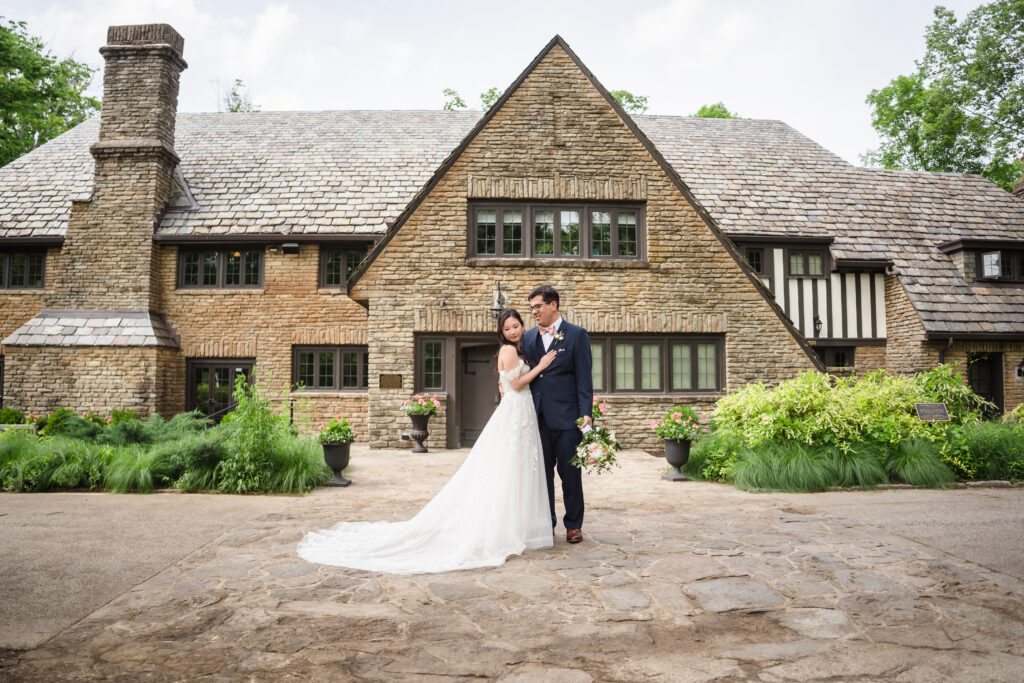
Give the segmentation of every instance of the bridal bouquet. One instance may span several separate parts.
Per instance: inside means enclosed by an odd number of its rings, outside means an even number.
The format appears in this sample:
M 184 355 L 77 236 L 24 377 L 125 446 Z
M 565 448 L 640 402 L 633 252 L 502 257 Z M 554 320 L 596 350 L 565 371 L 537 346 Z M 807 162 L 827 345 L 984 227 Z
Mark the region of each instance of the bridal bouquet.
M 616 455 L 622 446 L 615 440 L 615 434 L 602 427 L 594 427 L 584 432 L 583 439 L 576 449 L 575 456 L 571 459 L 571 464 L 589 473 L 600 474 L 618 465 Z M 582 426 L 584 422 L 582 417 L 577 422 L 578 426 Z

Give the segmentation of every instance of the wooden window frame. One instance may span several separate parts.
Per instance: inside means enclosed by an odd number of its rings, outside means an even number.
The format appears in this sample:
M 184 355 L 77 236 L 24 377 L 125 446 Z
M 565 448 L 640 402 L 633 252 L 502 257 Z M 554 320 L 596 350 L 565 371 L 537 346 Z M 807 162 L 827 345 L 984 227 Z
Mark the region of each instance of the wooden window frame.
M 177 289 L 186 290 L 258 290 L 264 288 L 265 252 L 264 246 L 247 245 L 219 246 L 206 248 L 198 247 L 187 247 L 179 248 L 177 268 Z M 206 285 L 202 284 L 192 285 L 185 284 L 185 270 L 186 256 L 190 254 L 217 253 L 217 282 L 213 285 Z M 240 268 L 244 277 L 248 251 L 258 254 L 259 264 L 258 284 L 253 285 L 239 284 L 226 285 L 227 271 L 227 258 L 229 253 L 236 251 L 242 254 Z
M 193 406 L 198 408 L 197 396 L 195 395 L 196 389 L 194 382 L 194 370 L 198 367 L 208 367 L 212 370 L 217 367 L 224 367 L 241 366 L 249 378 L 255 365 L 255 358 L 187 358 L 186 363 L 186 406 Z
M 291 382 L 292 390 L 313 393 L 362 393 L 368 391 L 368 347 L 360 345 L 293 345 L 292 350 L 292 378 Z M 359 354 L 357 382 L 358 387 L 343 387 L 342 354 L 354 352 Z M 299 373 L 299 355 L 304 352 L 314 353 L 314 365 L 313 370 L 314 386 L 299 387 L 298 381 Z M 319 386 L 319 358 L 317 354 L 325 352 L 333 353 L 333 371 L 332 376 L 333 386 Z
M 446 370 L 446 364 L 447 338 L 442 336 L 425 336 L 416 338 L 415 363 L 415 384 L 417 392 L 443 393 L 447 391 Z M 425 363 L 426 358 L 425 347 L 426 343 L 441 343 L 441 387 L 430 387 L 426 386 L 425 378 L 426 374 Z
M 820 346 L 815 348 L 816 352 L 822 360 L 826 367 L 841 367 L 854 368 L 856 361 L 856 346 Z M 841 366 L 835 364 L 835 352 L 842 352 L 847 354 L 847 364 Z
M 767 272 L 767 265 L 765 260 L 767 248 L 763 247 L 743 247 L 743 255 L 749 265 L 754 273 L 760 276 L 766 276 Z M 750 258 L 751 251 L 759 254 L 760 258 L 760 267 L 755 267 Z
M 0 273 L 0 290 L 45 290 L 47 271 L 46 249 L 12 249 L 10 250 L 0 250 L 0 264 L 2 264 L 2 273 Z M 29 272 L 28 265 L 28 259 L 33 256 L 42 256 L 42 262 L 40 285 L 31 285 L 27 284 Z M 26 269 L 23 284 L 15 284 L 11 283 L 13 272 L 13 260 L 16 255 L 22 255 L 26 257 Z
M 719 394 L 725 391 L 725 336 L 657 335 L 597 335 L 590 338 L 591 344 L 601 346 L 603 350 L 602 375 L 604 387 L 601 393 L 616 394 L 642 394 L 646 395 L 673 394 Z M 690 356 L 692 388 L 675 389 L 671 387 L 673 369 L 671 351 L 674 344 L 687 344 L 691 346 Z M 659 345 L 659 374 L 661 389 L 641 389 L 642 369 L 641 345 L 653 343 Z M 633 368 L 634 388 L 619 388 L 616 383 L 614 350 L 617 344 L 632 344 L 634 352 Z M 698 389 L 698 365 L 697 344 L 715 344 L 716 357 L 715 362 L 716 381 L 714 389 Z
M 467 253 L 469 258 L 492 259 L 512 259 L 622 261 L 642 261 L 646 259 L 646 207 L 645 203 L 557 202 L 546 201 L 516 202 L 486 202 L 470 201 L 467 213 Z M 504 254 L 503 231 L 505 210 L 521 211 L 523 219 L 523 254 Z M 594 210 L 611 213 L 611 255 L 592 255 L 593 235 L 591 225 L 591 214 Z M 561 254 L 561 214 L 564 210 L 577 212 L 580 221 L 579 254 Z M 554 248 L 552 254 L 536 254 L 535 217 L 537 211 L 553 211 Z M 495 254 L 481 253 L 477 250 L 477 216 L 479 211 L 495 211 Z M 636 255 L 619 255 L 619 216 L 621 212 L 636 213 Z
M 790 247 L 785 249 L 785 262 L 786 276 L 790 278 L 821 279 L 825 278 L 830 269 L 829 257 L 828 250 L 799 247 Z M 809 255 L 816 254 L 821 256 L 821 273 L 817 274 L 809 274 Z M 791 256 L 798 254 L 802 256 L 804 274 L 794 274 L 791 269 Z
M 975 252 L 975 281 L 989 283 L 1024 283 L 1024 250 L 1014 249 L 986 249 Z M 984 254 L 999 252 L 1001 272 L 1004 263 L 1008 263 L 1010 267 L 1010 275 L 1005 277 L 1001 274 L 996 277 L 984 277 L 983 262 Z
M 318 267 L 318 288 L 325 289 L 339 289 L 347 292 L 347 282 L 352 272 L 365 257 L 369 250 L 369 246 L 341 246 L 321 244 L 319 248 Z M 342 280 L 339 284 L 327 284 L 327 257 L 330 252 L 339 252 L 343 254 L 344 268 Z M 349 270 L 348 262 L 349 254 L 353 253 L 359 254 L 359 260 Z

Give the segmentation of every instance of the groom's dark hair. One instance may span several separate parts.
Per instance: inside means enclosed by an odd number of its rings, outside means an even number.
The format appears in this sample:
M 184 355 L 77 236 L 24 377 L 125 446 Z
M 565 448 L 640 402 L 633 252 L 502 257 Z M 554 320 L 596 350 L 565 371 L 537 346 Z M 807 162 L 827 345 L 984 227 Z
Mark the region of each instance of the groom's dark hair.
M 538 296 L 542 296 L 545 304 L 549 304 L 553 302 L 560 305 L 560 297 L 558 291 L 553 287 L 549 285 L 541 285 L 534 289 L 528 296 L 528 301 Z

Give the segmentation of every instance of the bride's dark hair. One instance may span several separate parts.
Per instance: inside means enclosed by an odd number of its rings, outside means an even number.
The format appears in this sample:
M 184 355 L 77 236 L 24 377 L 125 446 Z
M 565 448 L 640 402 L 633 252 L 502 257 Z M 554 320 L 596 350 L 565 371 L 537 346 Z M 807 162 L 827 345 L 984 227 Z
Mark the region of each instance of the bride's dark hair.
M 505 345 L 512 345 L 517 351 L 517 355 L 525 361 L 525 357 L 521 349 L 512 342 L 506 339 L 503 333 L 503 328 L 506 321 L 510 318 L 516 319 L 523 327 L 525 333 L 525 325 L 521 316 L 517 310 L 509 308 L 502 311 L 499 315 L 497 323 L 497 333 L 500 344 Z

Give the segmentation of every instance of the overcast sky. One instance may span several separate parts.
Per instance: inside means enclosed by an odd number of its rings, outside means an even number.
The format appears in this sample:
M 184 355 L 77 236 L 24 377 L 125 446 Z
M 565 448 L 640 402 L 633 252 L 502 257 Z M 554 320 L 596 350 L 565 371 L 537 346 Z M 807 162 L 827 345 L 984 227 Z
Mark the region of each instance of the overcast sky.
M 184 36 L 187 70 L 181 75 L 180 111 L 216 111 L 223 87 L 239 77 L 247 83 L 252 100 L 267 110 L 380 109 L 441 109 L 445 86 L 457 89 L 471 108 L 479 108 L 478 94 L 493 85 L 504 90 L 557 32 L 606 87 L 648 96 L 650 114 L 690 115 L 703 104 L 721 101 L 731 110 L 749 118 L 781 119 L 855 164 L 863 151 L 877 144 L 865 99 L 868 92 L 911 70 L 924 52 L 924 29 L 932 21 L 933 0 L 634 0 L 630 2 L 598 0 L 496 2 L 441 0 L 356 2 L 236 0 L 0 0 L 0 16 L 26 21 L 30 32 L 42 38 L 53 53 L 103 67 L 97 50 L 104 42 L 108 24 L 169 23 Z M 980 4 L 977 0 L 945 0 L 959 17 Z M 91 91 L 101 95 L 102 74 L 96 74 Z

